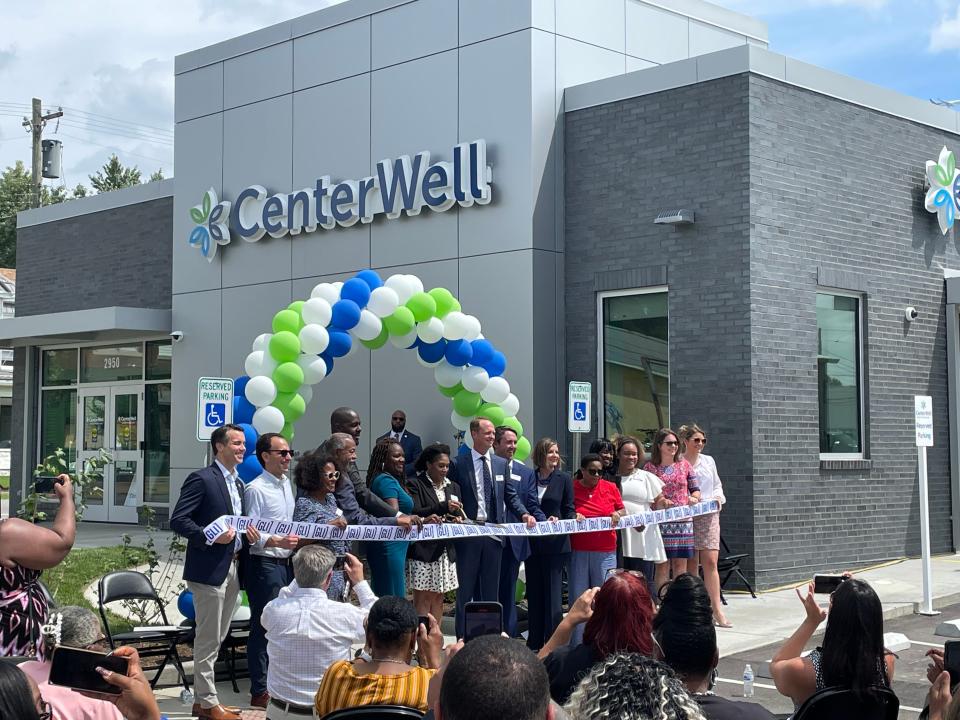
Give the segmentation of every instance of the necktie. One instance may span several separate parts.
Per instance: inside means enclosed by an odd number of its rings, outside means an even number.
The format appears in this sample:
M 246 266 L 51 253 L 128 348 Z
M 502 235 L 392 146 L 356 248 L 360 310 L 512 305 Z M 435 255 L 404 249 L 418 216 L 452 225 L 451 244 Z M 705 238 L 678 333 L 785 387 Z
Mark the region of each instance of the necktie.
M 491 475 L 486 456 L 484 454 L 481 458 L 483 477 L 483 481 L 484 501 L 487 512 L 487 516 L 490 521 L 496 521 L 494 510 L 493 497 L 493 484 Z

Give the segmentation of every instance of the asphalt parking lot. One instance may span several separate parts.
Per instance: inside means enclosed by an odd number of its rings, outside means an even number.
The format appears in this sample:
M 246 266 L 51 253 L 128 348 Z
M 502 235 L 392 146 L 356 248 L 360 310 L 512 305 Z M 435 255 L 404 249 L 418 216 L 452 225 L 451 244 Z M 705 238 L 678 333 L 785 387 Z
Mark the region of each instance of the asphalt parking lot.
M 885 633 L 902 633 L 912 642 L 909 649 L 898 651 L 894 679 L 894 689 L 901 703 L 900 718 L 904 720 L 916 718 L 924 705 L 929 686 L 926 676 L 928 661 L 924 654 L 932 647 L 942 647 L 946 638 L 935 636 L 934 632 L 938 624 L 946 620 L 960 619 L 960 603 L 944 608 L 939 616 L 932 617 L 909 615 L 886 621 L 884 625 Z M 775 714 L 786 716 L 793 711 L 792 702 L 777 692 L 769 675 L 768 663 L 782 643 L 777 643 L 722 658 L 719 665 L 719 681 L 715 690 L 718 695 L 742 701 L 742 677 L 745 664 L 751 664 L 755 676 L 753 701 L 758 702 Z M 812 639 L 806 649 L 814 649 L 822 640 L 822 635 Z M 798 614 L 798 626 L 801 619 Z

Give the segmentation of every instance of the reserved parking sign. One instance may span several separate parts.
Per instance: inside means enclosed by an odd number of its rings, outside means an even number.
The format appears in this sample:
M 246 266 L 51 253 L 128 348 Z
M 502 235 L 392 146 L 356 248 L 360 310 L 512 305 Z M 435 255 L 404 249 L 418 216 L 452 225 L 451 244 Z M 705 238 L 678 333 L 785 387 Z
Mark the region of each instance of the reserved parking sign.
M 213 431 L 218 427 L 232 422 L 233 388 L 233 380 L 228 378 L 217 378 L 201 377 L 198 381 L 197 420 L 197 441 L 209 441 Z

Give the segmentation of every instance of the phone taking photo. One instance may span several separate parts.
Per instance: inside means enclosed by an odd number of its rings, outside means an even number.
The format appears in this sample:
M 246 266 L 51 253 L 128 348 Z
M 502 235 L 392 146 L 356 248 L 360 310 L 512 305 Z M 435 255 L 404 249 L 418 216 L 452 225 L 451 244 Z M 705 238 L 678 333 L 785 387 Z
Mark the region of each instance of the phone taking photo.
M 948 671 L 950 676 L 951 687 L 960 681 L 960 640 L 950 640 L 945 642 L 944 647 L 944 669 Z
M 128 669 L 128 658 L 106 654 L 84 649 L 59 646 L 53 652 L 49 677 L 50 684 L 93 693 L 119 695 L 121 689 L 107 683 L 96 670 L 98 666 L 126 676 Z
M 498 602 L 469 602 L 465 604 L 464 627 L 464 641 L 468 642 L 477 637 L 490 634 L 498 635 L 503 632 L 503 612 L 502 605 Z
M 835 591 L 846 579 L 843 575 L 814 575 L 814 594 L 829 594 Z
M 62 484 L 62 481 L 55 476 L 38 476 L 35 478 L 34 491 L 39 494 L 47 494 L 52 492 L 57 484 Z

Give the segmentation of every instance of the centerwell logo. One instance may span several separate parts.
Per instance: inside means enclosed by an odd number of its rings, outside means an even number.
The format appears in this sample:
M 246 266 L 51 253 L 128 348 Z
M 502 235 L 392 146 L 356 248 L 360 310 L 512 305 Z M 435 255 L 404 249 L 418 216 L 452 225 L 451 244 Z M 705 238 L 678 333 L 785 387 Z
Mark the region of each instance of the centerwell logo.
M 233 201 L 220 200 L 213 187 L 204 194 L 200 204 L 189 209 L 194 225 L 187 242 L 198 248 L 207 261 L 212 261 L 219 247 L 230 243 L 233 234 L 248 242 L 256 242 L 266 234 L 274 238 L 350 226 L 359 222 L 370 223 L 380 214 L 395 220 L 404 212 L 409 216 L 418 215 L 425 206 L 435 212 L 443 212 L 457 205 L 465 207 L 488 204 L 491 199 L 492 167 L 486 163 L 486 142 L 481 139 L 455 145 L 452 162 L 432 162 L 429 151 L 378 162 L 375 175 L 358 180 L 345 180 L 334 183 L 328 175 L 317 178 L 314 186 L 291 192 L 269 195 L 263 186 L 252 185 L 242 190 Z

